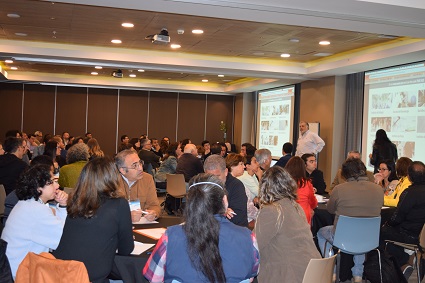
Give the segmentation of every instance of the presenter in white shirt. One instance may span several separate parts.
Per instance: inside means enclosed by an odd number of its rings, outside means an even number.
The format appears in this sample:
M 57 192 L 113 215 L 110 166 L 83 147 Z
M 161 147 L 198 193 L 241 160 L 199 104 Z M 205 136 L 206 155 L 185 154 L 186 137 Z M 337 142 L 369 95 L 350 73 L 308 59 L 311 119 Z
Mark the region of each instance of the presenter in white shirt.
M 296 156 L 302 156 L 303 154 L 310 153 L 315 154 L 315 155 L 321 151 L 325 145 L 325 142 L 315 133 L 310 131 L 309 129 L 309 125 L 306 121 L 302 121 L 299 123 L 300 135 L 298 139 L 296 152 Z

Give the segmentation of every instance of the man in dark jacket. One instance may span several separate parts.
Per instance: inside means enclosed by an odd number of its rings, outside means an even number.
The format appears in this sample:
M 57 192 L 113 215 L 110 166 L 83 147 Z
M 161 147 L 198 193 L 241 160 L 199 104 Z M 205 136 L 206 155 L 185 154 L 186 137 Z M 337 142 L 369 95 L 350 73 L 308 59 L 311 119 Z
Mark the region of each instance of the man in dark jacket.
M 22 159 L 26 152 L 26 141 L 21 138 L 9 137 L 4 143 L 4 149 L 6 153 L 0 156 L 0 184 L 3 184 L 7 195 L 14 190 L 16 185 L 16 181 L 21 173 L 25 170 L 28 166 Z

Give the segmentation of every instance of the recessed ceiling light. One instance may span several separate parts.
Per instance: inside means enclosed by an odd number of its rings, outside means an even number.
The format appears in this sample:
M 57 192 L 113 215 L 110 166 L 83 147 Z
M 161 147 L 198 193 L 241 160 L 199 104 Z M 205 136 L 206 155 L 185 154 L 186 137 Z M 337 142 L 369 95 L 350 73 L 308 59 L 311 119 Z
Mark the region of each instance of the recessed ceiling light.
M 298 43 L 300 40 L 296 38 L 291 38 L 290 40 L 289 38 L 289 42 L 296 43 Z
M 15 13 L 10 13 L 6 15 L 10 18 L 20 18 L 20 15 Z
M 56 20 L 56 18 L 54 17 L 50 17 L 50 20 Z
M 130 28 L 134 27 L 134 24 L 130 23 L 122 23 L 122 26 L 128 28 Z
M 191 33 L 198 34 L 203 34 L 204 31 L 199 29 L 195 29 L 191 31 L 193 32 Z
M 98 72 L 91 72 L 91 75 L 98 75 Z
M 129 77 L 133 77 L 132 78 L 136 77 L 136 74 L 130 74 Z
M 16 36 L 27 36 L 27 33 L 21 33 L 17 32 L 19 33 L 15 33 Z
M 280 55 L 280 56 L 284 58 L 288 58 L 292 55 L 285 53 Z
M 202 82 L 208 82 L 208 79 L 202 79 Z
M 328 41 L 320 41 L 319 44 L 322 45 L 330 45 L 330 42 Z
M 112 43 L 117 44 L 121 44 L 122 42 L 122 41 L 118 39 L 115 39 L 111 40 Z
M 18 70 L 18 68 L 16 67 L 11 67 L 11 70 Z
M 219 77 L 223 77 L 225 76 L 221 74 L 219 75 L 217 76 Z
M 181 47 L 181 45 L 177 44 L 171 44 L 171 46 L 170 47 L 174 49 L 182 48 Z
M 95 66 L 95 69 L 102 69 L 104 67 L 100 66 Z
M 5 60 L 5 63 L 13 63 L 13 60 L 7 59 L 9 60 Z
M 146 71 L 142 69 L 138 69 L 138 72 L 144 72 Z

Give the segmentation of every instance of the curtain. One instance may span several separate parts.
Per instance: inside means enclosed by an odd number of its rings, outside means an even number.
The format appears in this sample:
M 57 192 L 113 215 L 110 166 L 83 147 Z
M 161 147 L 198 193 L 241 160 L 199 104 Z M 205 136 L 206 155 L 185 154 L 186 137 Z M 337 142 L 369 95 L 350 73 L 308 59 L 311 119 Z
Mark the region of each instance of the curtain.
M 363 114 L 364 90 L 364 72 L 347 75 L 346 88 L 346 112 L 345 127 L 346 131 L 345 136 L 345 154 L 352 150 L 356 150 L 361 151 L 362 134 Z

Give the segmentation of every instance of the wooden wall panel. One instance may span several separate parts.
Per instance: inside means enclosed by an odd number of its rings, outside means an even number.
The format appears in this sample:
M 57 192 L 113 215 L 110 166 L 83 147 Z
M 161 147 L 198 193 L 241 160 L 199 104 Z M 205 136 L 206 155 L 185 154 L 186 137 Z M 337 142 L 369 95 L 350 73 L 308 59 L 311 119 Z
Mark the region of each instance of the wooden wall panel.
M 150 91 L 149 116 L 149 129 L 148 133 L 151 138 L 155 137 L 161 140 L 163 136 L 168 136 L 171 141 L 175 141 L 177 133 L 176 129 L 177 105 L 177 100 L 178 94 L 169 92 L 156 92 Z
M 206 95 L 198 94 L 184 93 L 180 93 L 179 96 L 178 125 L 177 130 L 178 136 L 178 140 L 181 140 L 187 138 L 191 139 L 192 143 L 199 144 L 204 140 L 205 120 L 205 111 Z
M 131 138 L 136 137 L 140 137 L 140 135 L 147 133 L 148 97 L 148 91 L 126 90 L 120 90 L 119 99 L 119 115 L 118 126 L 119 124 L 118 138 L 122 135 L 127 135 Z M 120 139 L 118 139 L 118 144 L 120 144 Z
M 24 90 L 24 112 L 23 125 L 24 131 L 28 132 L 33 133 L 38 130 L 42 131 L 43 135 L 48 134 L 54 134 L 54 121 L 55 99 L 55 86 L 31 85 L 25 85 Z
M 233 106 L 234 96 L 224 96 L 208 95 L 207 100 L 207 120 L 206 133 L 207 139 L 211 142 L 223 141 L 223 132 L 220 131 L 220 122 L 223 121 L 226 123 L 227 129 L 227 136 L 226 140 L 232 143 L 233 141 L 232 133 L 233 121 Z
M 83 136 L 86 132 L 86 117 L 87 95 L 87 88 L 75 87 L 57 87 L 56 114 L 56 134 L 61 134 L 65 131 L 69 132 L 71 136 Z
M 0 141 L 4 142 L 6 132 L 9 130 L 17 130 L 21 131 L 22 111 L 22 102 L 23 84 L 0 84 L 0 99 L 1 103 L 0 120 Z
M 89 88 L 88 103 L 88 131 L 92 133 L 94 138 L 98 140 L 102 149 L 106 153 L 104 154 L 113 155 L 116 151 L 116 139 L 117 117 L 118 91 L 113 89 L 103 89 Z

